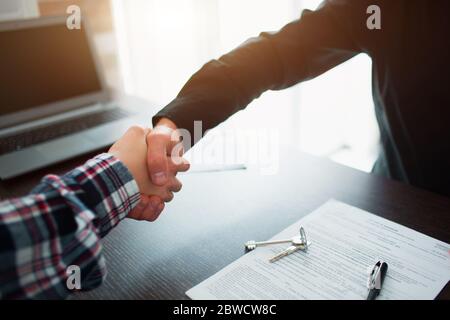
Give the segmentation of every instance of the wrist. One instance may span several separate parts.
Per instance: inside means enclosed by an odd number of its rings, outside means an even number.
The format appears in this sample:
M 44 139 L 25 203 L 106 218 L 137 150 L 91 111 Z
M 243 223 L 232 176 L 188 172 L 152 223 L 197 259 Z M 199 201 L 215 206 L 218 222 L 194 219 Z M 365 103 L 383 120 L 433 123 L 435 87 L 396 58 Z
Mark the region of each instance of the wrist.
M 158 120 L 155 126 L 155 128 L 160 126 L 164 126 L 169 128 L 173 130 L 177 130 L 178 128 L 176 124 L 171 120 L 167 118 L 163 117 Z
M 168 118 L 163 117 L 157 120 L 153 129 L 150 133 L 153 134 L 165 134 L 171 137 L 172 141 L 176 141 L 177 142 L 181 141 L 181 136 L 177 126 L 173 121 Z
M 65 175 L 77 183 L 81 191 L 78 197 L 84 205 L 94 212 L 96 216 L 96 225 L 99 230 L 100 235 L 103 237 L 123 219 L 127 216 L 130 211 L 139 203 L 140 198 L 139 187 L 132 174 L 123 162 L 113 154 L 101 154 L 88 161 L 83 165 Z

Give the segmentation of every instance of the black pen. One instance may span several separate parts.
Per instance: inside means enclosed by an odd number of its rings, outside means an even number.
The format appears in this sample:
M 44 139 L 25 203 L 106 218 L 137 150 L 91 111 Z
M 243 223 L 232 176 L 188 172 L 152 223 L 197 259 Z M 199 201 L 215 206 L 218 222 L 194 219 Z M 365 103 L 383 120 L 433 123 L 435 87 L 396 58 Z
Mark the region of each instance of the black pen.
M 370 273 L 368 281 L 368 286 L 369 292 L 367 298 L 367 300 L 375 300 L 380 293 L 383 284 L 388 268 L 388 266 L 386 262 L 382 261 L 378 261 L 375 265 Z

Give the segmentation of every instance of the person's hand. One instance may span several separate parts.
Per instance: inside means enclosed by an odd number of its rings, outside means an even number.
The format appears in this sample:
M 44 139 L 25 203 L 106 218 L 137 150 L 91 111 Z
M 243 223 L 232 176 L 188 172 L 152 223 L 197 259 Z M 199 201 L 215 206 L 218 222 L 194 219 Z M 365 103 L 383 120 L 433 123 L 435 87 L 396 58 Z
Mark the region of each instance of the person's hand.
M 184 172 L 189 170 L 190 165 L 186 160 L 182 158 L 184 151 L 178 134 L 176 125 L 170 120 L 166 118 L 162 118 L 151 132 L 147 136 L 148 153 L 147 160 L 148 170 L 151 180 L 155 185 L 162 186 L 175 177 L 178 172 Z
M 141 200 L 138 206 L 130 213 L 128 217 L 138 220 L 155 221 L 164 209 L 164 201 L 167 202 L 171 201 L 173 197 L 173 192 L 178 192 L 181 188 L 181 184 L 174 176 L 169 178 L 164 185 L 156 186 L 151 183 L 147 169 L 147 150 L 146 137 L 150 130 L 146 130 L 138 126 L 134 126 L 129 129 L 122 138 L 117 141 L 108 152 L 120 160 L 126 166 L 133 176 L 138 185 L 141 195 Z

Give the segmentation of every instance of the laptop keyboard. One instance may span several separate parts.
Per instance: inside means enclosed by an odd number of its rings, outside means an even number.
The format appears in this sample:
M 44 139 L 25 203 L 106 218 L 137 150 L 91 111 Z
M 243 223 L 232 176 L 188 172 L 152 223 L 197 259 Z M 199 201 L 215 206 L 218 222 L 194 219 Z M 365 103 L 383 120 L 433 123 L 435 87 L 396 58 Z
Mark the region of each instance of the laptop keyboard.
M 130 115 L 131 113 L 125 110 L 117 108 L 106 111 L 88 115 L 62 122 L 60 122 L 7 137 L 0 139 L 0 155 L 20 150 L 30 146 L 75 133 L 106 123 L 123 118 Z

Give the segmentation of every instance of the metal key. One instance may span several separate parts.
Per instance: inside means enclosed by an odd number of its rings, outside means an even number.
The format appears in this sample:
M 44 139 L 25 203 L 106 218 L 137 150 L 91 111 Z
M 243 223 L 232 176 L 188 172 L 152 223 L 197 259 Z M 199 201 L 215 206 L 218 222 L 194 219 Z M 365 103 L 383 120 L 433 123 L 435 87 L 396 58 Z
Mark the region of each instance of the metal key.
M 295 245 L 293 245 L 284 250 L 273 257 L 269 260 L 272 264 L 273 263 L 281 259 L 282 258 L 287 256 L 299 250 L 306 251 L 311 244 L 310 242 L 307 242 L 307 244 Z
M 248 241 L 245 245 L 246 252 L 247 251 L 251 251 L 255 249 L 260 246 L 265 246 L 269 245 L 286 243 L 290 243 L 294 246 L 303 245 L 308 242 L 307 241 L 306 234 L 303 227 L 301 227 L 299 231 L 299 236 L 294 237 L 289 239 L 280 240 L 264 241 L 259 242 L 253 241 Z
M 259 242 L 253 241 L 249 241 L 245 244 L 245 248 L 249 251 L 256 249 L 257 247 L 277 244 L 290 243 L 293 245 L 299 245 L 303 244 L 302 240 L 300 236 L 299 236 L 288 239 L 279 240 L 267 241 L 263 241 Z

